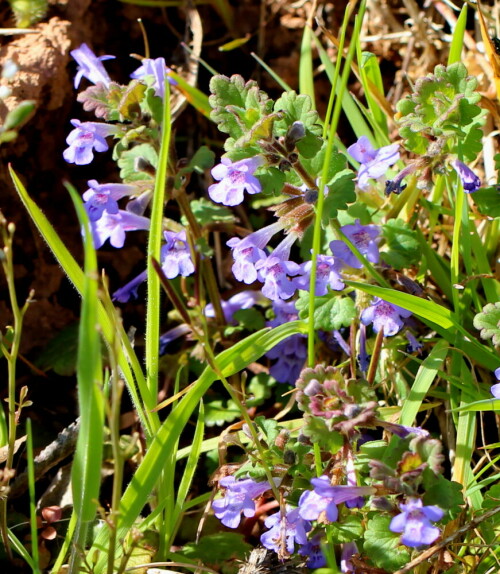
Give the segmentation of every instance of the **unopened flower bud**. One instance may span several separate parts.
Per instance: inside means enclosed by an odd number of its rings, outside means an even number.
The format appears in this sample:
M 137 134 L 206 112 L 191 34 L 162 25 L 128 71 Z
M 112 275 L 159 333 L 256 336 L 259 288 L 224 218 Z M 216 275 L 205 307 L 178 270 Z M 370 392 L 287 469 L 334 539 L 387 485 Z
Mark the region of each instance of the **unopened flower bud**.
M 287 150 L 292 151 L 294 150 L 296 145 L 299 140 L 305 137 L 306 133 L 304 124 L 299 121 L 295 121 L 289 129 L 285 137 L 285 141 L 284 143 Z

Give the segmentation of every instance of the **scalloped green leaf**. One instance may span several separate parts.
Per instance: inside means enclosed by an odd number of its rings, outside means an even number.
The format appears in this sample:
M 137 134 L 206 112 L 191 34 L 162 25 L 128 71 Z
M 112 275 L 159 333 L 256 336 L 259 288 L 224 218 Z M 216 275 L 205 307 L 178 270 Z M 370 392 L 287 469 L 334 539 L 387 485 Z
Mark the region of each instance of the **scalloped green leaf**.
M 314 323 L 316 328 L 327 331 L 336 330 L 341 328 L 350 326 L 352 322 L 358 315 L 354 301 L 349 297 L 343 297 L 336 295 L 327 295 L 315 299 Z M 301 319 L 307 319 L 309 314 L 309 292 L 301 292 L 296 304 Z
M 486 339 L 492 339 L 493 344 L 496 346 L 500 345 L 500 302 L 487 304 L 481 312 L 476 315 L 473 322 L 475 328 L 479 330 L 481 338 Z
M 141 181 L 145 179 L 154 179 L 144 172 L 137 170 L 136 163 L 137 159 L 144 159 L 156 168 L 158 164 L 158 155 L 156 150 L 149 144 L 143 143 L 125 150 L 121 152 L 120 156 L 117 163 L 120 169 L 120 176 L 125 183 L 137 181 Z
M 381 253 L 382 260 L 398 270 L 409 267 L 419 262 L 421 253 L 419 240 L 416 232 L 412 230 L 408 224 L 400 219 L 392 219 L 382 226 L 382 233 L 385 239 L 388 249 Z
M 361 516 L 351 514 L 341 518 L 341 522 L 332 523 L 329 527 L 329 533 L 331 534 L 333 543 L 338 544 L 350 542 L 358 540 L 362 538 L 364 530 Z
M 409 562 L 410 556 L 407 550 L 400 546 L 400 535 L 390 532 L 389 527 L 392 518 L 388 516 L 377 516 L 369 520 L 365 536 L 365 540 L 363 548 L 364 552 L 378 568 L 382 568 L 390 572 L 394 572 Z

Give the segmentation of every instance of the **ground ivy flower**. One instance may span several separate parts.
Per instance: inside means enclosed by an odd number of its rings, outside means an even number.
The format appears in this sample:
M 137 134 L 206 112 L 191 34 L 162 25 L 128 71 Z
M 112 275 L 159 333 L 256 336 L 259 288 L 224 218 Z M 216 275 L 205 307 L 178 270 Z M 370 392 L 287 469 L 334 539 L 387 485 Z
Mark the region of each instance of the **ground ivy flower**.
M 327 566 L 326 559 L 321 549 L 321 537 L 318 535 L 316 535 L 309 540 L 308 540 L 306 544 L 300 547 L 298 551 L 298 555 L 309 557 L 305 565 L 309 568 L 321 568 Z
M 392 519 L 389 527 L 392 532 L 398 533 L 402 533 L 401 542 L 408 547 L 417 547 L 431 544 L 440 536 L 440 529 L 431 525 L 431 521 L 436 522 L 442 519 L 444 515 L 444 511 L 437 506 L 423 506 L 422 500 L 414 498 L 409 498 L 407 504 L 400 504 L 401 513 Z
M 212 177 L 219 182 L 209 186 L 208 191 L 210 197 L 214 202 L 223 204 L 227 206 L 233 206 L 241 204 L 244 199 L 244 191 L 250 194 L 255 194 L 261 192 L 262 188 L 260 182 L 253 174 L 258 167 L 263 164 L 264 160 L 261 156 L 243 159 L 233 163 L 229 158 L 222 158 L 220 163 L 211 170 Z
M 366 325 L 373 324 L 373 328 L 376 333 L 382 330 L 385 336 L 392 336 L 398 333 L 401 328 L 403 327 L 404 323 L 402 318 L 408 318 L 411 314 L 411 312 L 398 306 L 383 300 L 379 298 L 375 298 L 370 306 L 361 312 L 361 322 Z
M 467 193 L 471 193 L 477 191 L 481 186 L 481 181 L 479 177 L 465 164 L 457 159 L 451 162 L 452 167 L 454 168 L 458 175 L 462 183 L 464 191 Z
M 399 160 L 400 156 L 398 151 L 399 145 L 393 144 L 376 149 L 374 149 L 367 136 L 361 136 L 356 143 L 347 148 L 347 151 L 354 159 L 360 163 L 360 167 L 358 173 L 358 187 L 363 190 L 369 189 L 369 179 L 378 179 L 386 174 L 387 169 Z
M 178 276 L 190 276 L 195 270 L 191 257 L 191 253 L 186 238 L 186 232 L 183 230 L 179 232 L 164 231 L 164 235 L 166 243 L 162 248 L 162 268 L 167 278 L 172 279 Z
M 338 517 L 338 513 L 337 504 L 343 503 L 348 501 L 357 500 L 361 496 L 368 496 L 375 492 L 372 487 L 364 487 L 344 485 L 340 486 L 332 486 L 328 477 L 324 475 L 320 477 L 311 479 L 311 483 L 314 487 L 314 491 L 305 491 L 301 496 L 299 500 L 299 512 L 301 517 L 307 520 L 317 520 L 321 514 L 325 514 L 326 519 L 330 522 L 335 522 Z
M 315 296 L 322 296 L 328 294 L 328 288 L 339 291 L 344 289 L 345 285 L 342 280 L 340 274 L 341 265 L 333 256 L 323 255 L 318 255 L 317 262 Z M 312 261 L 308 261 L 300 265 L 300 271 L 301 275 L 293 279 L 294 285 L 299 289 L 309 291 L 310 285 L 310 276 L 312 265 Z
M 351 561 L 351 557 L 359 553 L 357 546 L 354 542 L 349 542 L 344 544 L 343 545 L 341 555 L 340 568 L 342 573 L 355 573 L 356 571 Z
M 70 52 L 71 55 L 78 65 L 77 72 L 75 76 L 74 83 L 75 90 L 79 86 L 81 79 L 84 77 L 94 84 L 103 83 L 107 88 L 111 81 L 111 80 L 107 72 L 102 64 L 103 61 L 113 59 L 116 57 L 111 55 L 96 56 L 93 51 L 89 48 L 87 44 L 83 43 L 80 47 Z
M 254 500 L 271 488 L 269 482 L 256 482 L 252 479 L 236 480 L 234 476 L 223 477 L 218 484 L 225 488 L 225 493 L 223 498 L 217 499 L 212 502 L 212 506 L 215 516 L 221 520 L 222 524 L 230 528 L 236 528 L 240 525 L 242 511 L 246 517 L 253 517 L 255 514 L 255 505 Z
M 279 512 L 270 516 L 265 520 L 265 524 L 270 530 L 262 534 L 260 540 L 264 547 L 275 551 L 279 556 L 283 556 L 283 546 L 289 554 L 293 554 L 295 547 L 295 542 L 301 545 L 307 544 L 307 533 L 311 527 L 310 523 L 299 515 L 299 508 L 293 509 L 287 505 L 283 516 L 281 512 Z
M 167 75 L 170 70 L 166 65 L 164 58 L 160 57 L 161 58 L 152 59 L 146 58 L 141 61 L 141 66 L 134 71 L 130 76 L 133 79 L 137 79 L 141 80 L 149 77 L 153 79 L 152 87 L 153 87 L 157 96 L 164 99 L 165 83 L 166 78 L 171 85 L 175 85 L 178 83 Z
M 102 217 L 98 220 L 92 223 L 92 229 L 95 247 L 98 249 L 109 239 L 112 246 L 116 248 L 121 248 L 124 244 L 126 232 L 137 230 L 149 230 L 150 222 L 149 218 L 130 213 L 124 210 L 120 210 L 115 214 L 104 212 Z
M 367 260 L 372 263 L 378 263 L 379 259 L 379 251 L 377 241 L 380 234 L 379 228 L 375 225 L 361 225 L 359 219 L 352 224 L 341 227 L 341 230 Z M 335 240 L 330 243 L 330 248 L 334 256 L 338 257 L 347 265 L 354 268 L 362 268 L 362 264 L 356 257 L 349 247 L 341 240 Z
M 143 282 L 147 279 L 147 271 L 143 271 L 133 279 L 126 284 L 122 287 L 118 289 L 114 292 L 112 297 L 113 301 L 117 301 L 121 303 L 125 303 L 131 299 L 136 299 L 138 295 L 138 289 Z
M 118 133 L 118 126 L 95 122 L 82 122 L 75 119 L 70 121 L 75 128 L 71 131 L 66 140 L 69 146 L 63 153 L 64 159 L 69 163 L 74 163 L 77 165 L 86 165 L 91 163 L 93 159 L 93 150 L 100 152 L 108 151 L 109 147 L 105 138 L 111 135 Z
M 89 189 L 83 195 L 86 210 L 91 221 L 95 221 L 99 219 L 104 211 L 115 215 L 119 210 L 117 201 L 124 197 L 137 193 L 137 187 L 133 185 L 121 184 L 100 184 L 95 180 L 88 180 Z
M 224 314 L 225 320 L 229 323 L 235 324 L 236 322 L 233 317 L 236 312 L 241 309 L 251 309 L 256 303 L 266 300 L 259 291 L 244 290 L 238 293 L 230 298 L 226 301 L 221 301 L 221 306 Z M 215 317 L 215 312 L 212 303 L 210 303 L 205 306 L 204 312 L 205 316 L 211 318 Z
M 500 382 L 499 383 L 492 385 L 490 390 L 494 398 L 500 399 Z M 500 367 L 495 370 L 495 377 L 500 381 Z

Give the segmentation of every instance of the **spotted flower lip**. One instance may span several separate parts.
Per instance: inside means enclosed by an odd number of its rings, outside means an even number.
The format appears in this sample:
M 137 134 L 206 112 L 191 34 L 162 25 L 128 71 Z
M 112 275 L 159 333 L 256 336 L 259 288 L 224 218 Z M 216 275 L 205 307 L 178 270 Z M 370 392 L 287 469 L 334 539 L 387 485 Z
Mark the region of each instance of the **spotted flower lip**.
M 409 498 L 407 504 L 400 504 L 401 513 L 393 518 L 390 524 L 389 529 L 393 532 L 398 533 L 402 533 L 401 542 L 408 547 L 418 547 L 431 544 L 440 536 L 440 529 L 431 525 L 431 521 L 436 522 L 442 519 L 444 515 L 444 511 L 437 506 L 423 506 L 422 500 L 415 498 Z
M 92 229 L 95 247 L 98 249 L 109 239 L 111 245 L 116 248 L 120 248 L 124 246 L 126 231 L 143 230 L 147 230 L 150 226 L 150 222 L 149 218 L 133 214 L 124 210 L 120 210 L 115 214 L 104 212 L 102 217 L 98 220 L 92 223 Z
M 377 243 L 380 233 L 379 228 L 375 225 L 362 225 L 357 218 L 354 223 L 343 226 L 341 230 L 344 234 L 367 259 L 370 263 L 378 263 L 379 259 L 379 251 Z M 360 269 L 362 264 L 348 246 L 341 240 L 335 240 L 330 243 L 330 248 L 334 256 L 341 260 L 347 266 Z
M 398 333 L 404 324 L 403 318 L 408 318 L 412 313 L 409 311 L 379 298 L 375 298 L 370 306 L 361 313 L 361 322 L 366 325 L 372 324 L 374 331 L 378 333 L 382 330 L 385 336 L 392 336 Z
M 301 545 L 307 544 L 307 533 L 311 528 L 310 522 L 302 518 L 299 514 L 299 508 L 292 508 L 287 505 L 283 517 L 280 511 L 266 518 L 265 524 L 270 530 L 262 534 L 260 540 L 264 547 L 273 550 L 281 556 L 283 547 L 285 547 L 288 553 L 293 554 L 295 547 L 295 542 Z
M 71 122 L 75 129 L 71 131 L 66 140 L 69 147 L 63 152 L 64 159 L 69 163 L 73 163 L 77 165 L 86 165 L 92 163 L 94 150 L 101 153 L 110 149 L 105 138 L 111 135 L 118 133 L 119 129 L 117 126 L 96 122 L 82 122 L 74 118 Z
M 172 279 L 178 276 L 190 276 L 195 270 L 186 236 L 186 232 L 183 230 L 179 232 L 164 231 L 164 235 L 166 243 L 162 248 L 162 269 L 168 279 Z
M 260 182 L 253 174 L 258 167 L 264 163 L 264 159 L 258 155 L 254 157 L 243 159 L 233 163 L 229 158 L 225 157 L 221 158 L 221 163 L 212 168 L 211 173 L 214 178 L 219 182 L 209 186 L 208 191 L 210 197 L 214 202 L 229 206 L 233 206 L 241 204 L 244 199 L 244 192 L 251 194 L 261 193 L 262 189 Z
M 110 85 L 111 80 L 102 63 L 104 61 L 116 58 L 111 55 L 96 56 L 86 43 L 83 43 L 80 47 L 70 52 L 70 54 L 78 64 L 78 69 L 74 81 L 74 85 L 75 89 L 78 88 L 82 78 L 86 78 L 94 84 L 103 83 L 106 87 Z
M 124 197 L 129 196 L 137 192 L 137 187 L 132 185 L 111 183 L 100 184 L 95 180 L 90 180 L 87 182 L 89 189 L 82 194 L 87 212 L 91 221 L 96 221 L 101 217 L 104 211 L 114 214 L 118 213 L 118 205 L 117 201 Z

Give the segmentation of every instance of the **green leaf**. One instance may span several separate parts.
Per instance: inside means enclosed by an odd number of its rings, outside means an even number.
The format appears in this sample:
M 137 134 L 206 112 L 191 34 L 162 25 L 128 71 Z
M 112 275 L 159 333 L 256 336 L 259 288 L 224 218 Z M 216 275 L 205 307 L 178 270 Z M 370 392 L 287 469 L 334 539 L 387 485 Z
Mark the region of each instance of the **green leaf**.
M 309 437 L 313 444 L 318 444 L 324 452 L 328 452 L 333 455 L 339 451 L 343 444 L 343 437 L 339 432 L 330 430 L 324 418 L 306 414 L 304 417 L 304 424 L 302 428 L 302 431 L 305 436 Z
M 239 417 L 241 413 L 236 404 L 232 401 L 213 400 L 215 401 L 206 402 L 204 410 L 204 421 L 207 427 L 220 426 L 233 421 Z
M 229 560 L 242 559 L 251 552 L 252 546 L 244 541 L 244 535 L 231 532 L 224 532 L 222 533 L 204 535 L 198 542 L 185 544 L 180 553 L 188 558 L 200 560 L 204 564 L 216 565 Z
M 450 511 L 453 515 L 457 515 L 461 510 L 461 506 L 464 506 L 463 490 L 463 486 L 457 482 L 447 480 L 441 475 L 433 477 L 435 482 L 432 486 L 426 486 L 426 491 L 423 499 L 424 505 L 436 505 L 443 509 Z
M 337 544 L 351 542 L 362 538 L 364 530 L 361 516 L 351 514 L 342 518 L 340 522 L 332 523 L 328 528 L 331 534 L 333 543 Z
M 29 121 L 35 112 L 35 101 L 31 100 L 25 100 L 8 113 L 3 124 L 2 129 L 6 131 L 11 130 L 18 130 Z
M 419 239 L 416 232 L 412 230 L 406 222 L 400 219 L 394 219 L 388 221 L 382 228 L 382 232 L 389 250 L 381 252 L 381 256 L 383 260 L 397 270 L 409 267 L 418 263 L 421 255 Z
M 500 189 L 497 186 L 481 189 L 469 195 L 481 214 L 487 216 L 495 218 L 500 217 Z
M 307 94 L 298 95 L 295 91 L 290 91 L 284 93 L 276 102 L 274 106 L 274 111 L 282 111 L 285 115 L 283 119 L 275 123 L 275 136 L 285 136 L 289 128 L 295 121 L 299 121 L 303 123 L 307 134 L 296 144 L 300 154 L 303 158 L 312 158 L 318 153 L 322 146 L 323 142 L 321 137 L 322 133 L 322 128 L 318 121 L 318 113 L 313 109 L 311 99 Z
M 93 112 L 96 117 L 108 121 L 120 121 L 120 114 L 118 110 L 124 87 L 116 83 L 112 82 L 107 87 L 102 83 L 87 88 L 77 95 L 77 101 L 82 103 L 84 111 Z
M 500 484 L 495 484 L 486 492 L 482 507 L 482 508 L 486 510 L 492 508 L 497 508 L 500 504 Z
M 246 397 L 245 402 L 246 407 L 249 408 L 261 405 L 265 400 L 271 396 L 271 392 L 269 380 L 269 376 L 265 373 L 261 373 L 251 378 L 251 379 L 245 390 Z
M 47 343 L 35 362 L 35 366 L 44 371 L 52 369 L 57 374 L 63 376 L 70 376 L 74 374 L 76 369 L 79 323 L 74 323 L 61 331 Z
M 120 177 L 125 182 L 141 181 L 147 179 L 153 179 L 151 176 L 142 171 L 138 171 L 136 164 L 137 160 L 145 160 L 155 168 L 158 166 L 158 154 L 151 144 L 143 143 L 121 152 L 117 162 L 120 169 Z
M 146 90 L 146 86 L 137 80 L 132 80 L 128 86 L 124 89 L 118 106 L 118 110 L 124 120 L 131 121 L 140 118 L 142 113 L 141 106 Z
M 261 329 L 265 326 L 265 322 L 264 318 L 261 313 L 256 309 L 252 308 L 250 309 L 241 309 L 235 312 L 233 316 L 240 326 L 249 331 L 255 331 Z
M 365 540 L 363 548 L 364 552 L 378 568 L 382 568 L 390 572 L 394 572 L 409 562 L 410 558 L 408 551 L 400 547 L 400 535 L 390 532 L 389 527 L 392 518 L 388 516 L 377 516 L 369 520 L 365 536 Z
M 496 346 L 500 345 L 500 302 L 492 303 L 486 305 L 481 312 L 474 317 L 473 323 L 475 328 L 479 330 L 481 338 L 486 339 L 492 339 L 493 344 Z
M 357 312 L 354 301 L 349 297 L 343 297 L 336 295 L 327 295 L 315 299 L 314 323 L 316 328 L 328 331 L 340 329 L 342 327 L 348 327 L 357 316 Z M 309 311 L 309 293 L 305 292 L 301 292 L 296 304 L 300 319 L 307 319 Z
M 336 175 L 334 179 L 329 185 L 329 192 L 325 199 L 322 221 L 324 228 L 329 224 L 330 220 L 336 218 L 339 211 L 347 209 L 350 204 L 356 201 L 354 181 L 354 173 L 346 169 Z
M 203 198 L 192 200 L 190 204 L 192 211 L 197 221 L 202 227 L 214 223 L 234 223 L 235 219 L 233 212 L 226 207 L 222 205 L 215 204 L 207 199 Z M 180 220 L 184 226 L 188 225 L 187 219 L 183 216 Z
M 272 167 L 262 168 L 255 174 L 261 184 L 263 193 L 270 194 L 278 194 L 282 192 L 286 179 L 286 175 L 278 169 L 271 166 Z

